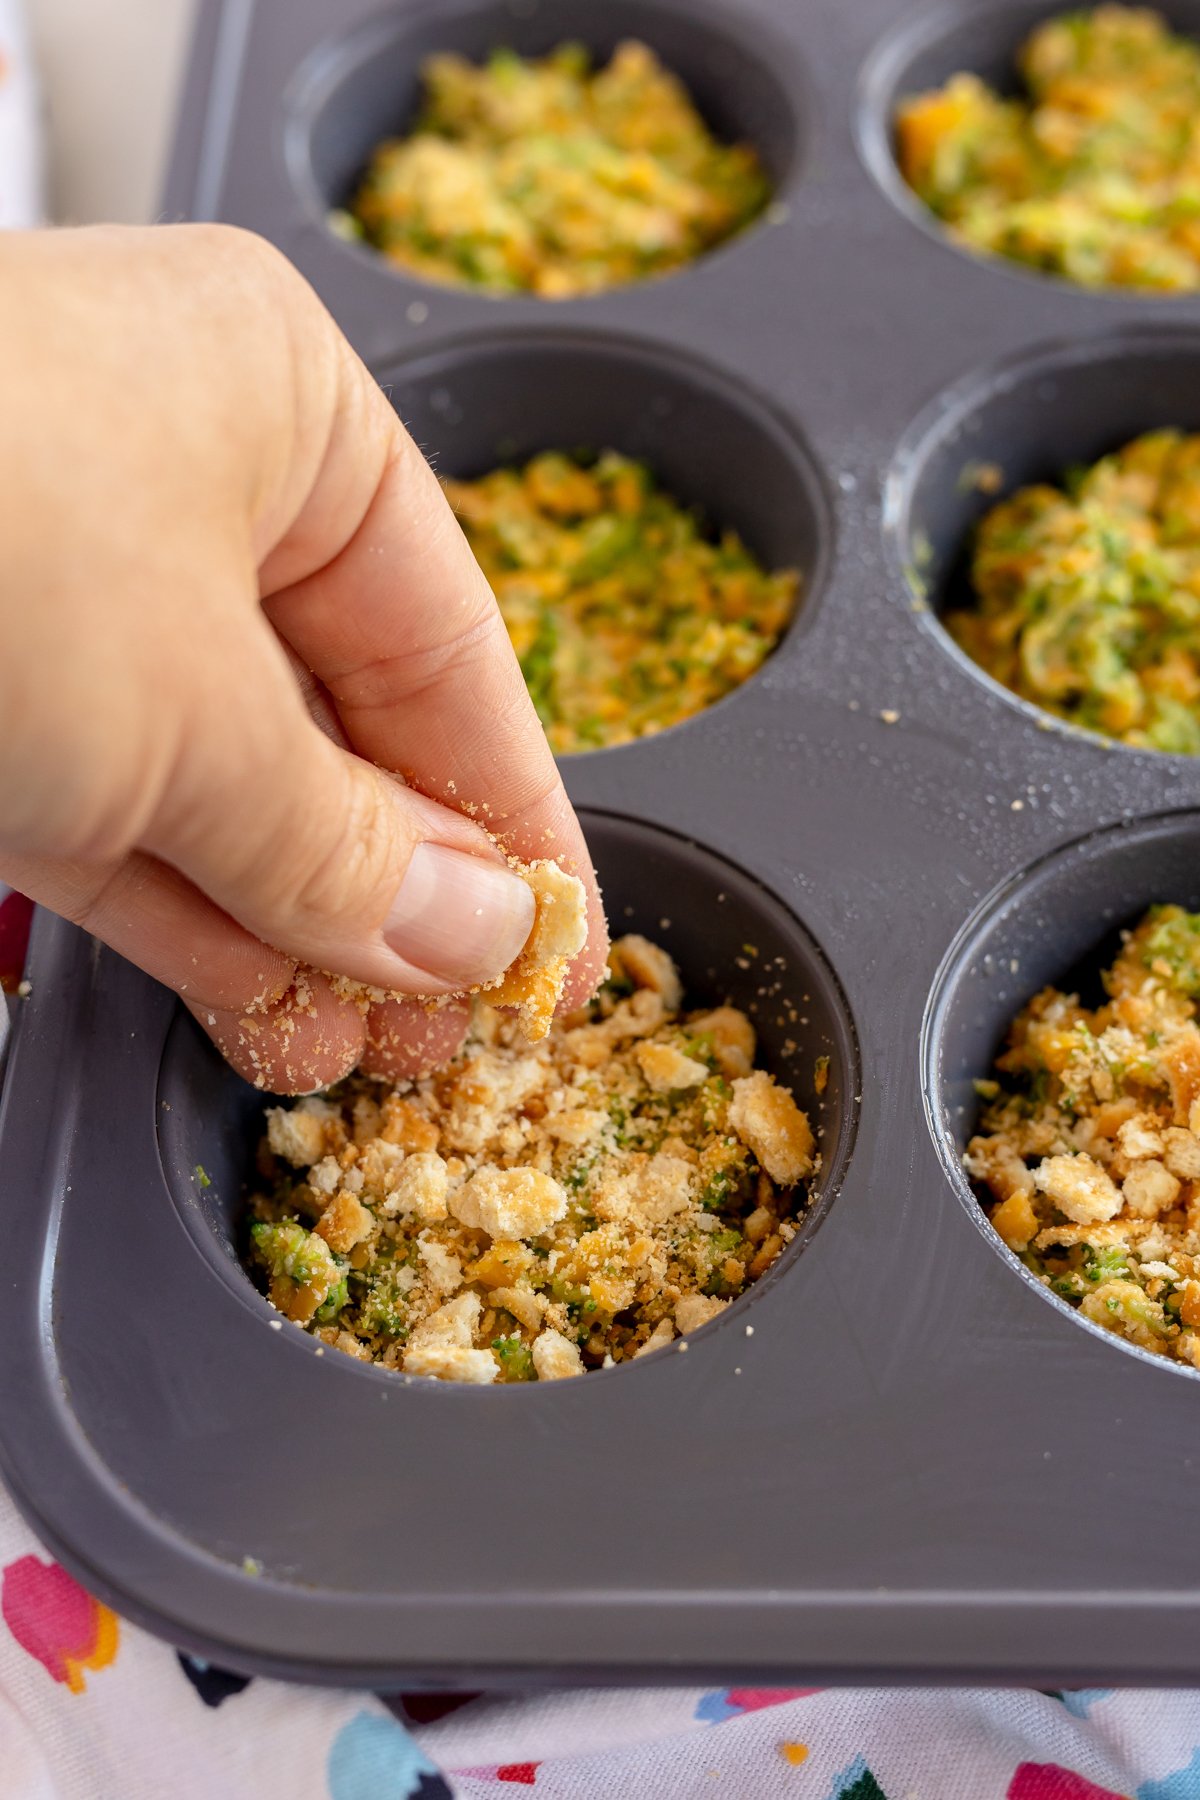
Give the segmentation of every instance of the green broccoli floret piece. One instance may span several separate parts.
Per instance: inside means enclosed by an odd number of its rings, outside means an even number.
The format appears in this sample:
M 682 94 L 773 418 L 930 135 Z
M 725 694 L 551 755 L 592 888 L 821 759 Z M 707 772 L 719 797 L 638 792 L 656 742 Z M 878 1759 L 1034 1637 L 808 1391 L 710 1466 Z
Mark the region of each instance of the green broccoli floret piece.
M 1148 968 L 1166 967 L 1171 985 L 1193 998 L 1200 997 L 1200 913 L 1189 913 L 1176 905 L 1153 907 L 1147 917 L 1154 922 L 1145 937 L 1142 947 L 1142 959 Z
M 336 1287 L 340 1276 L 338 1264 L 325 1241 L 293 1220 L 278 1224 L 259 1222 L 251 1226 L 251 1235 L 255 1252 L 273 1278 L 286 1277 L 300 1285 L 325 1283 L 330 1292 Z
M 704 1241 L 704 1255 L 709 1269 L 703 1280 L 703 1292 L 712 1297 L 721 1297 L 740 1290 L 740 1283 L 735 1282 L 731 1285 L 724 1277 L 723 1266 L 727 1258 L 743 1261 L 748 1242 L 737 1229 L 725 1229 L 710 1234 Z
M 715 1173 L 700 1191 L 697 1197 L 700 1205 L 708 1211 L 719 1211 L 728 1200 L 734 1183 L 735 1171 L 729 1166 Z
M 406 1290 L 397 1284 L 397 1271 L 389 1268 L 378 1275 L 359 1304 L 358 1315 L 359 1327 L 367 1334 L 403 1339 L 408 1333 Z
M 685 1036 L 682 1045 L 683 1053 L 696 1061 L 703 1063 L 712 1073 L 716 1068 L 716 1057 L 713 1037 L 711 1033 L 698 1033 Z
M 492 1339 L 491 1348 L 499 1361 L 503 1377 L 510 1381 L 527 1381 L 534 1378 L 534 1368 L 531 1349 L 519 1335 L 514 1333 Z
M 316 1324 L 332 1323 L 347 1304 L 349 1299 L 347 1278 L 343 1274 L 337 1284 L 314 1315 Z
M 1122 1246 L 1101 1246 L 1083 1245 L 1086 1277 L 1093 1284 L 1117 1277 L 1127 1276 L 1129 1271 L 1127 1250 Z

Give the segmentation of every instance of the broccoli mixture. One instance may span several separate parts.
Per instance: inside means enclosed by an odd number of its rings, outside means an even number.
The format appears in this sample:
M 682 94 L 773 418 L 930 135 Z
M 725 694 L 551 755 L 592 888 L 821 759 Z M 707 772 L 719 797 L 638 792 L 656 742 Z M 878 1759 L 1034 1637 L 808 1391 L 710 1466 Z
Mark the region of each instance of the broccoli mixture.
M 943 88 L 906 100 L 897 111 L 896 136 L 900 170 L 911 187 L 964 245 L 1031 265 L 1085 286 L 1187 291 L 1200 285 L 1200 46 L 1171 32 L 1158 14 L 1141 8 L 1108 5 L 1055 17 L 1034 30 L 1017 57 L 1027 96 L 1005 99 L 972 74 L 957 73 Z
M 988 1193 L 991 1224 L 1040 1280 L 1095 1323 L 1141 1347 L 1200 1368 L 1200 973 L 1200 914 L 1159 904 L 1124 938 L 1122 950 L 1103 978 L 1108 1001 L 1093 1011 L 1053 987 L 1042 991 L 1017 1017 L 991 1079 L 976 1084 L 985 1103 L 978 1132 L 963 1159 L 969 1173 Z
M 620 44 L 606 68 L 595 71 L 584 47 L 567 43 L 539 60 L 525 60 L 505 48 L 496 50 L 480 68 L 452 54 L 434 56 L 423 65 L 424 100 L 414 133 L 379 145 L 349 211 L 334 215 L 335 228 L 365 239 L 390 260 L 430 280 L 476 286 L 498 293 L 526 291 L 552 299 L 588 293 L 677 269 L 746 225 L 767 203 L 770 184 L 751 146 L 721 144 L 710 134 L 683 87 L 644 44 Z
M 800 579 L 795 569 L 767 574 L 732 531 L 712 542 L 693 515 L 660 490 L 645 467 L 609 451 L 589 467 L 561 453 L 542 453 L 520 469 L 499 469 L 473 482 L 446 481 L 447 496 L 495 593 L 548 739 L 557 753 L 617 744 L 662 730 L 712 704 L 751 675 L 775 646 L 794 609 Z
M 970 572 L 979 605 L 947 614 L 946 627 L 971 658 L 1011 690 L 1062 718 L 1135 747 L 1190 754 L 1200 753 L 1200 437 L 1166 429 L 1144 435 L 1091 467 L 1069 474 L 1062 488 L 1042 484 L 1022 489 L 987 513 L 978 530 Z
M 264 1185 L 250 1202 L 246 1261 L 276 1308 L 334 1350 L 411 1374 L 474 1383 L 560 1379 L 657 1351 L 715 1316 L 767 1269 L 795 1234 L 802 1182 L 819 1166 L 809 1122 L 788 1091 L 755 1066 L 755 1031 L 746 1015 L 729 1006 L 685 1015 L 677 970 L 664 951 L 633 934 L 613 945 L 608 982 L 587 1009 L 554 1022 L 547 1037 L 531 1046 L 507 1016 L 479 1003 L 468 1045 L 447 1069 L 394 1087 L 358 1078 L 289 1109 L 271 1108 L 259 1165 Z

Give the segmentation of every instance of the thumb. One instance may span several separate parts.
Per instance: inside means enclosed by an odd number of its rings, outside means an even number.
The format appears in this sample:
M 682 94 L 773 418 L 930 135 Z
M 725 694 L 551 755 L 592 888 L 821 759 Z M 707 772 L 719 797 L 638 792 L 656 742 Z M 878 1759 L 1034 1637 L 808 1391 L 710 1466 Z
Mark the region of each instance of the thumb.
M 279 645 L 257 613 L 242 619 L 252 641 L 204 660 L 221 671 L 219 704 L 201 703 L 195 682 L 171 779 L 143 846 L 176 867 L 237 921 L 263 941 L 318 968 L 397 992 L 435 996 L 488 981 L 508 967 L 528 938 L 534 919 L 534 897 L 483 831 L 456 812 L 419 793 L 324 736 L 307 712 Z

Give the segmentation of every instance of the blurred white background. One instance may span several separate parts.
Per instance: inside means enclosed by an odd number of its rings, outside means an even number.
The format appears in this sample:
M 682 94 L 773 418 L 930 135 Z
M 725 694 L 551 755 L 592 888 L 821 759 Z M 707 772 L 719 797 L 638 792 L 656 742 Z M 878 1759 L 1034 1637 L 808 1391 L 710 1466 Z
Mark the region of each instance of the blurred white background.
M 173 119 L 190 33 L 195 0 L 24 0 L 43 91 L 47 124 L 47 199 L 51 216 L 56 222 L 149 221 L 157 215 Z

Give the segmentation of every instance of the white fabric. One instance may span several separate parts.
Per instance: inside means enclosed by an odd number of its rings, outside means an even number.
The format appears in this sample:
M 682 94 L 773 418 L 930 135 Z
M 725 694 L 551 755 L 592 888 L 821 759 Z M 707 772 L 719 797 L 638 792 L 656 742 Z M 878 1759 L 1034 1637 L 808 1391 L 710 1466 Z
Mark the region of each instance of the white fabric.
M 43 214 L 43 171 L 38 92 L 30 53 L 26 22 L 18 0 L 0 0 L 0 228 L 31 227 L 41 222 Z

